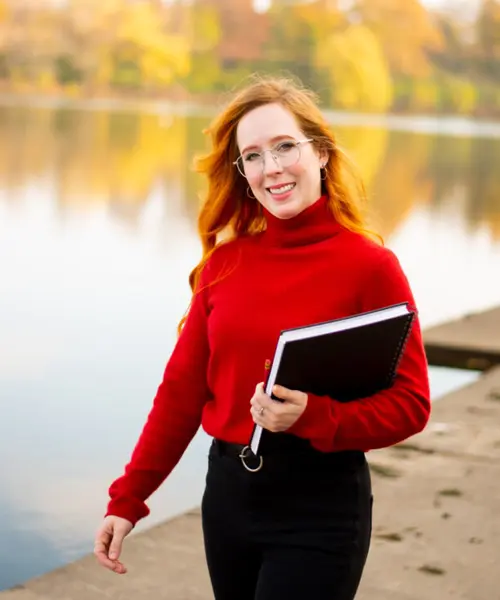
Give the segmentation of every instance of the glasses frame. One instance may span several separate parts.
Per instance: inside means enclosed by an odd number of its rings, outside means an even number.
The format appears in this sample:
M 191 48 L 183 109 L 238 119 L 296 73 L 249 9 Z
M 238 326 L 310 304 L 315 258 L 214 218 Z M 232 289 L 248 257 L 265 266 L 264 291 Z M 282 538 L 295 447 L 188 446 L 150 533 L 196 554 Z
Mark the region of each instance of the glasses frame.
M 315 141 L 311 138 L 296 141 L 294 140 L 283 140 L 282 142 L 278 142 L 274 148 L 270 149 L 265 149 L 260 152 L 262 156 L 262 174 L 264 171 L 265 165 L 264 154 L 269 151 L 274 161 L 278 166 L 282 166 L 280 161 L 280 157 L 275 155 L 273 152 L 280 143 L 287 142 L 293 142 L 298 149 L 298 156 L 296 161 L 286 166 L 291 166 L 296 164 L 300 161 L 301 157 L 301 145 L 307 143 Z M 244 167 L 240 167 L 239 163 L 240 159 L 243 160 L 243 156 L 241 153 L 236 160 L 232 164 L 236 166 L 239 173 L 246 179 L 248 179 L 247 175 L 244 172 Z

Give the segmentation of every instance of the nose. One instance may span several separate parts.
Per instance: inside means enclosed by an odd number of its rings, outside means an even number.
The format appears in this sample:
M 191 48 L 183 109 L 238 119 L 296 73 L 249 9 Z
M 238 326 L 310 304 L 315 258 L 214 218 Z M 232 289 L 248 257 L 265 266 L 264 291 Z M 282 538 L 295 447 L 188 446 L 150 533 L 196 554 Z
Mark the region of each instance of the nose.
M 263 170 L 264 174 L 279 173 L 283 171 L 283 169 L 278 158 L 273 155 L 272 151 L 267 150 L 263 154 Z

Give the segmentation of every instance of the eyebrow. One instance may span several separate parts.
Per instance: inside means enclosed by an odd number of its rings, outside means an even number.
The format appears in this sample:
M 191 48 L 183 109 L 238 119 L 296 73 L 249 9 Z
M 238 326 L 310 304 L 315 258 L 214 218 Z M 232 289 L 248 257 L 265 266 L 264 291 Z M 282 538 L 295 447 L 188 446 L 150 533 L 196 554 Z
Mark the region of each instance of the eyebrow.
M 279 136 L 275 136 L 269 140 L 272 144 L 273 143 L 280 140 L 287 139 L 291 139 L 295 140 L 295 137 L 290 135 L 277 135 Z M 250 145 L 241 150 L 241 154 L 249 150 L 254 149 L 261 148 L 257 145 Z

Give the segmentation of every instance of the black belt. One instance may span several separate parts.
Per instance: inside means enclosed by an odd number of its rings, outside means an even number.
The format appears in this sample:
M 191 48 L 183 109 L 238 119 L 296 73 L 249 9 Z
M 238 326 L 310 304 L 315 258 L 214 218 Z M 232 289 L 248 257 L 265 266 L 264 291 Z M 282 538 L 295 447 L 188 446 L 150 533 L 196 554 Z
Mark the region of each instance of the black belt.
M 256 472 L 261 469 L 265 459 L 273 462 L 286 463 L 305 460 L 324 461 L 331 465 L 337 465 L 362 464 L 365 460 L 363 451 L 347 451 L 327 453 L 323 453 L 314 449 L 307 440 L 288 435 L 273 434 L 271 447 L 262 455 L 255 455 L 248 445 L 227 442 L 219 439 L 214 439 L 212 445 L 213 450 L 217 455 L 230 457 L 241 461 L 247 471 Z
M 263 456 L 256 456 L 252 451 L 248 445 L 230 443 L 222 440 L 214 439 L 213 444 L 214 448 L 220 456 L 226 456 L 240 459 L 245 469 L 251 472 L 259 471 L 263 465 Z
M 247 446 L 243 444 L 230 443 L 222 440 L 215 439 L 214 444 L 219 454 L 223 456 L 228 456 L 238 458 L 242 452 Z

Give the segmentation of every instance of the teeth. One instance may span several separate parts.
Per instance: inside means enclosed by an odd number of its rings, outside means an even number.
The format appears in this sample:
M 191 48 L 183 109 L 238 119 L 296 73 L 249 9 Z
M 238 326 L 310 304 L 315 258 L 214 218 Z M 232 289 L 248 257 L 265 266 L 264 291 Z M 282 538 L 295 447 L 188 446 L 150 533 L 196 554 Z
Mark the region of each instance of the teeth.
M 278 188 L 269 188 L 270 193 L 279 194 L 292 190 L 295 184 L 291 183 L 293 184 L 288 184 L 280 187 Z

